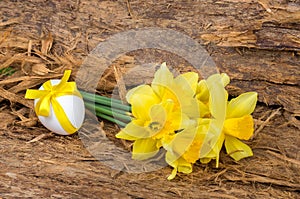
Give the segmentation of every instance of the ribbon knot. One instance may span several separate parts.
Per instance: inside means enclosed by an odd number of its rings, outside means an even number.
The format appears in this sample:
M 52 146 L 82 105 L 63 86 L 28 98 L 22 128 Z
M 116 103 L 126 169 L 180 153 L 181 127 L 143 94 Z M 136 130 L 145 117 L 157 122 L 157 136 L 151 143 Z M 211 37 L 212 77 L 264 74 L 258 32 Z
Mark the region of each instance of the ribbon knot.
M 78 130 L 72 125 L 63 109 L 59 103 L 56 98 L 60 96 L 69 95 L 75 95 L 82 98 L 81 94 L 77 89 L 75 82 L 67 82 L 71 74 L 71 70 L 66 70 L 60 82 L 56 85 L 52 85 L 51 81 L 49 80 L 42 85 L 44 90 L 27 89 L 25 96 L 25 98 L 30 99 L 39 99 L 35 106 L 35 111 L 38 116 L 42 116 L 47 117 L 50 115 L 50 109 L 51 105 L 57 118 L 59 122 L 66 132 L 71 133 L 69 134 L 73 133 Z

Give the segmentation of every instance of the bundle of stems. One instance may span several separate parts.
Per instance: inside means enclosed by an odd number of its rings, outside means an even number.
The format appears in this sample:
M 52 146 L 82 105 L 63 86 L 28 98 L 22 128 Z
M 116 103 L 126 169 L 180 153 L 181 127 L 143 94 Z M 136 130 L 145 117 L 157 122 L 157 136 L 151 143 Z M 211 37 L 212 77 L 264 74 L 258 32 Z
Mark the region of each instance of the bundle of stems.
M 79 90 L 84 100 L 85 106 L 88 109 L 95 112 L 98 117 L 109 121 L 119 125 L 119 126 L 123 127 L 127 126 L 125 125 L 130 122 L 132 118 L 131 115 L 131 106 L 125 104 L 120 100 L 103 96 L 88 92 Z

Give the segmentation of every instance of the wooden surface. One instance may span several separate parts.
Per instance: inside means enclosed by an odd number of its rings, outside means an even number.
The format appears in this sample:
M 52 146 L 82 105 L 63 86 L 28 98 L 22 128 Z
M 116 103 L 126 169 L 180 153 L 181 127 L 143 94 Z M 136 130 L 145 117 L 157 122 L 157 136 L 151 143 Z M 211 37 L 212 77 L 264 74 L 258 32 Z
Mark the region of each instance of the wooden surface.
M 0 197 L 7 198 L 25 197 L 86 198 L 172 198 L 176 197 L 193 198 L 299 198 L 300 140 L 299 134 L 300 100 L 300 1 L 237 0 L 179 1 L 107 1 L 86 0 L 46 1 L 41 0 L 31 1 L 11 1 L 5 0 L 0 2 L 0 68 L 11 66 L 18 70 L 11 78 L 3 76 L 0 81 L 1 93 L 1 109 L 0 118 L 3 118 L 0 131 Z M 151 173 L 133 174 L 116 171 L 95 160 L 84 147 L 78 135 L 63 137 L 51 134 L 38 123 L 29 103 L 22 98 L 27 87 L 36 87 L 49 78 L 59 77 L 65 69 L 77 70 L 88 53 L 100 42 L 119 32 L 141 27 L 160 27 L 173 29 L 188 35 L 203 45 L 213 58 L 221 72 L 226 72 L 231 78 L 231 83 L 227 90 L 232 97 L 246 91 L 257 91 L 259 95 L 259 103 L 254 115 L 256 126 L 256 134 L 248 144 L 254 149 L 254 157 L 248 158 L 237 163 L 222 153 L 222 161 L 218 169 L 214 168 L 214 164 L 205 165 L 195 164 L 193 175 L 181 175 L 170 182 L 165 179 L 172 169 L 168 167 Z M 184 71 L 187 62 L 179 58 L 174 58 L 160 51 L 139 51 L 130 53 L 114 64 L 124 72 L 141 62 L 151 60 L 157 62 L 166 61 L 173 66 L 177 66 Z M 115 84 L 114 75 L 108 71 L 107 78 L 98 85 L 99 92 L 110 93 Z M 112 139 L 119 129 L 108 122 L 104 122 L 105 133 Z

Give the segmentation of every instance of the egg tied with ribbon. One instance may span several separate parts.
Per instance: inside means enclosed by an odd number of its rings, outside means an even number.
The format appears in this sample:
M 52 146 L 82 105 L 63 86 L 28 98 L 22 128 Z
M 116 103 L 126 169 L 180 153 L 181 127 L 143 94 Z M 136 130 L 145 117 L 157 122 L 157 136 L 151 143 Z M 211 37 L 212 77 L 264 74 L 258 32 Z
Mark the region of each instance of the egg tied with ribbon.
M 27 89 L 26 93 L 25 98 L 30 99 L 34 99 L 34 105 L 35 111 L 41 123 L 48 129 L 53 132 L 57 134 L 64 135 L 69 135 L 74 133 L 79 130 L 83 123 L 85 114 L 85 108 L 83 98 L 78 90 L 75 82 L 67 82 L 71 74 L 71 70 L 66 70 L 61 80 L 57 79 L 49 80 L 42 85 L 38 90 L 32 89 Z

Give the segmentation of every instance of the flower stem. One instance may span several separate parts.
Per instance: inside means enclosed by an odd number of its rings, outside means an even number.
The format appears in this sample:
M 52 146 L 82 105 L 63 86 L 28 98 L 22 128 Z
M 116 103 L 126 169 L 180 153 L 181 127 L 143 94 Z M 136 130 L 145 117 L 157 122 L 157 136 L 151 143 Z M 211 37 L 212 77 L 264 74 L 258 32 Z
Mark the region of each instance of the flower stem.
M 113 109 L 109 107 L 101 105 L 97 105 L 87 102 L 85 102 L 85 104 L 86 108 L 90 110 L 94 110 L 96 111 L 96 115 L 100 117 L 101 118 L 106 119 L 102 117 L 104 116 L 103 115 L 109 116 L 117 119 L 118 120 L 122 121 L 127 123 L 131 121 L 130 113 L 126 112 L 122 110 Z
M 108 115 L 97 113 L 96 114 L 96 115 L 103 119 L 107 120 L 120 126 L 121 127 L 125 127 L 126 125 L 127 124 L 119 120 Z
M 112 108 L 122 110 L 124 111 L 131 112 L 131 108 L 130 105 L 126 105 L 120 100 L 103 96 L 98 95 L 90 93 L 84 91 L 80 91 L 80 92 L 82 95 L 84 100 L 87 101 L 94 102 L 98 104 L 104 105 L 110 107 L 114 107 Z

